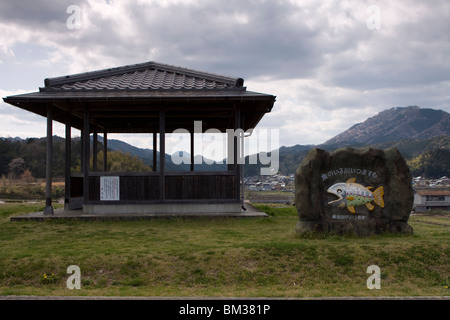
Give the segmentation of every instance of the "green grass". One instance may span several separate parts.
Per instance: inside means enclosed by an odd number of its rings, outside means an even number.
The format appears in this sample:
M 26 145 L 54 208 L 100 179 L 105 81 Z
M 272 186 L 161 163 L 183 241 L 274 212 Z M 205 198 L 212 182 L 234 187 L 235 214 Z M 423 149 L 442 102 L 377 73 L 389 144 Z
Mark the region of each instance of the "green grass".
M 272 215 L 268 218 L 248 219 L 176 219 L 141 221 L 82 221 L 10 222 L 10 216 L 43 209 L 43 204 L 7 203 L 0 206 L 0 295 L 84 295 L 121 296 L 175 296 L 310 297 L 335 296 L 449 296 L 450 256 L 449 215 L 429 216 L 411 216 L 409 223 L 414 227 L 414 235 L 380 235 L 368 237 L 342 236 L 299 236 L 293 231 L 298 220 L 294 206 L 266 205 L 258 206 Z M 370 290 L 366 288 L 367 267 L 374 264 L 381 268 L 381 290 Z M 70 290 L 65 287 L 69 276 L 66 272 L 68 265 L 78 265 L 81 270 L 81 290 Z

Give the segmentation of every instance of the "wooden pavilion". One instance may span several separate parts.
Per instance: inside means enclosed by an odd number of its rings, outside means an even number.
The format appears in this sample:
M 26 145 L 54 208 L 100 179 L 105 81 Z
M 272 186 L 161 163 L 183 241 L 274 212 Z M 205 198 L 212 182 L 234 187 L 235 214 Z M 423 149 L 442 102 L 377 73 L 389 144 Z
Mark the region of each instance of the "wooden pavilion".
M 152 62 L 44 79 L 45 86 L 36 92 L 5 97 L 5 102 L 47 118 L 46 203 L 44 214 L 53 214 L 51 194 L 52 174 L 52 144 L 53 120 L 65 124 L 66 154 L 65 159 L 65 209 L 81 209 L 88 214 L 117 213 L 151 213 L 156 212 L 189 213 L 241 212 L 242 201 L 240 187 L 242 164 L 238 164 L 239 150 L 239 135 L 228 136 L 228 157 L 232 156 L 226 171 L 194 172 L 194 121 L 202 121 L 203 132 L 213 127 L 224 133 L 229 129 L 246 131 L 256 126 L 265 113 L 271 112 L 276 96 L 247 91 L 242 78 L 233 78 Z M 107 137 L 108 133 L 145 133 L 153 135 L 153 167 L 151 172 L 110 172 L 107 167 Z M 168 172 L 165 167 L 165 134 L 183 127 L 190 132 L 191 161 L 190 172 Z M 71 151 L 71 127 L 81 130 L 82 150 L 82 173 L 72 173 L 70 167 Z M 103 168 L 97 168 L 97 149 L 92 153 L 91 142 L 91 133 L 93 145 L 97 147 L 97 136 L 103 133 Z M 90 169 L 91 151 L 95 166 Z M 159 166 L 157 159 L 157 149 L 159 153 Z

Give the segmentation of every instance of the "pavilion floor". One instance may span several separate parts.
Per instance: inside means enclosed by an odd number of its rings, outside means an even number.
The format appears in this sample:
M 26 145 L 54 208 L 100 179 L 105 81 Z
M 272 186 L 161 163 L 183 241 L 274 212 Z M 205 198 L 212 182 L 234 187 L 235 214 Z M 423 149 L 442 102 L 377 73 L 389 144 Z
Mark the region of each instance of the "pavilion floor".
M 259 210 L 247 202 L 244 203 L 245 210 L 239 213 L 232 213 L 228 212 L 224 213 L 217 212 L 209 213 L 202 212 L 200 213 L 167 213 L 163 212 L 157 213 L 138 213 L 116 214 L 118 213 L 111 214 L 107 213 L 101 214 L 88 214 L 83 212 L 83 210 L 66 210 L 62 208 L 54 210 L 54 215 L 44 215 L 43 211 L 14 216 L 9 219 L 12 221 L 43 221 L 53 219 L 85 220 L 132 220 L 153 219 L 176 218 L 197 218 L 201 217 L 216 218 L 224 217 L 245 218 L 253 218 L 268 217 L 267 214 Z

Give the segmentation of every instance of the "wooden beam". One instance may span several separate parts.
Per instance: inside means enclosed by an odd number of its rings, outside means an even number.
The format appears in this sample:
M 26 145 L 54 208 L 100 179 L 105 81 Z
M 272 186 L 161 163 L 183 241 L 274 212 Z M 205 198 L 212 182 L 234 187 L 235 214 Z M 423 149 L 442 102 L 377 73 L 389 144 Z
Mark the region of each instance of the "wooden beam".
M 194 132 L 192 129 L 190 132 L 190 171 L 193 172 L 194 170 L 194 162 L 195 158 L 194 153 Z
M 89 107 L 86 103 L 84 112 L 83 131 L 83 139 L 84 137 L 83 146 L 83 153 L 82 162 L 84 163 L 83 168 L 83 202 L 89 201 L 89 182 L 90 160 L 90 138 Z
M 47 129 L 46 162 L 46 205 L 44 211 L 44 215 L 52 215 L 54 212 L 52 205 L 52 160 L 53 148 L 52 129 L 53 109 L 51 105 L 47 105 Z
M 244 177 L 245 157 L 245 143 L 244 138 L 245 140 L 245 134 L 243 130 L 242 132 L 242 137 L 240 143 L 241 150 L 240 151 L 240 155 L 243 159 L 243 164 L 240 164 L 240 179 L 241 183 L 240 187 L 241 187 L 240 191 L 241 203 L 242 204 L 241 209 L 246 210 L 244 205 L 245 203 L 244 194 L 245 196 L 244 181 Z M 245 115 L 241 113 L 240 115 L 241 119 L 241 128 L 244 129 L 245 121 Z
M 160 141 L 160 200 L 164 201 L 165 199 L 165 113 L 164 111 L 160 111 L 159 121 Z
M 93 132 L 93 171 L 96 172 L 97 170 L 97 149 L 98 137 L 97 126 L 94 125 Z
M 234 155 L 235 183 L 236 197 L 239 201 L 240 199 L 240 167 L 241 165 L 239 164 L 240 160 L 240 137 L 236 135 L 236 131 L 241 128 L 240 127 L 241 123 L 240 114 L 240 109 L 236 107 L 234 114 L 234 129 L 235 133 L 234 138 Z
M 65 126 L 65 203 L 64 205 L 67 210 L 69 207 L 71 191 L 70 189 L 71 185 L 71 134 L 70 117 L 69 119 Z
M 153 133 L 153 164 L 152 168 L 155 173 L 157 170 L 157 133 L 155 130 Z
M 107 164 L 107 133 L 105 129 L 104 133 L 103 142 L 103 171 L 106 172 L 108 171 Z
M 80 148 L 81 156 L 80 154 L 81 169 L 81 173 L 85 172 L 84 171 L 84 134 L 83 125 L 80 130 L 80 144 L 81 150 Z

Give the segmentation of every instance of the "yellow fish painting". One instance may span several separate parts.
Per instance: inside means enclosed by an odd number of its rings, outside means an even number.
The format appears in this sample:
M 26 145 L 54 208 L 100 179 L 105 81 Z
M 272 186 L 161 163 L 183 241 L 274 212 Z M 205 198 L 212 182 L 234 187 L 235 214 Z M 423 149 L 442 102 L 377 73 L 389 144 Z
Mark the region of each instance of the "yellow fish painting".
M 340 207 L 346 207 L 351 213 L 355 213 L 355 207 L 361 206 L 365 205 L 371 212 L 375 207 L 371 203 L 372 201 L 380 207 L 384 207 L 384 199 L 383 201 L 384 190 L 383 186 L 381 186 L 372 192 L 373 187 L 365 187 L 361 184 L 355 183 L 356 178 L 350 178 L 344 183 L 337 183 L 328 188 L 327 192 L 334 195 L 338 197 L 338 199 L 333 201 L 328 202 L 328 204 L 333 206 Z

